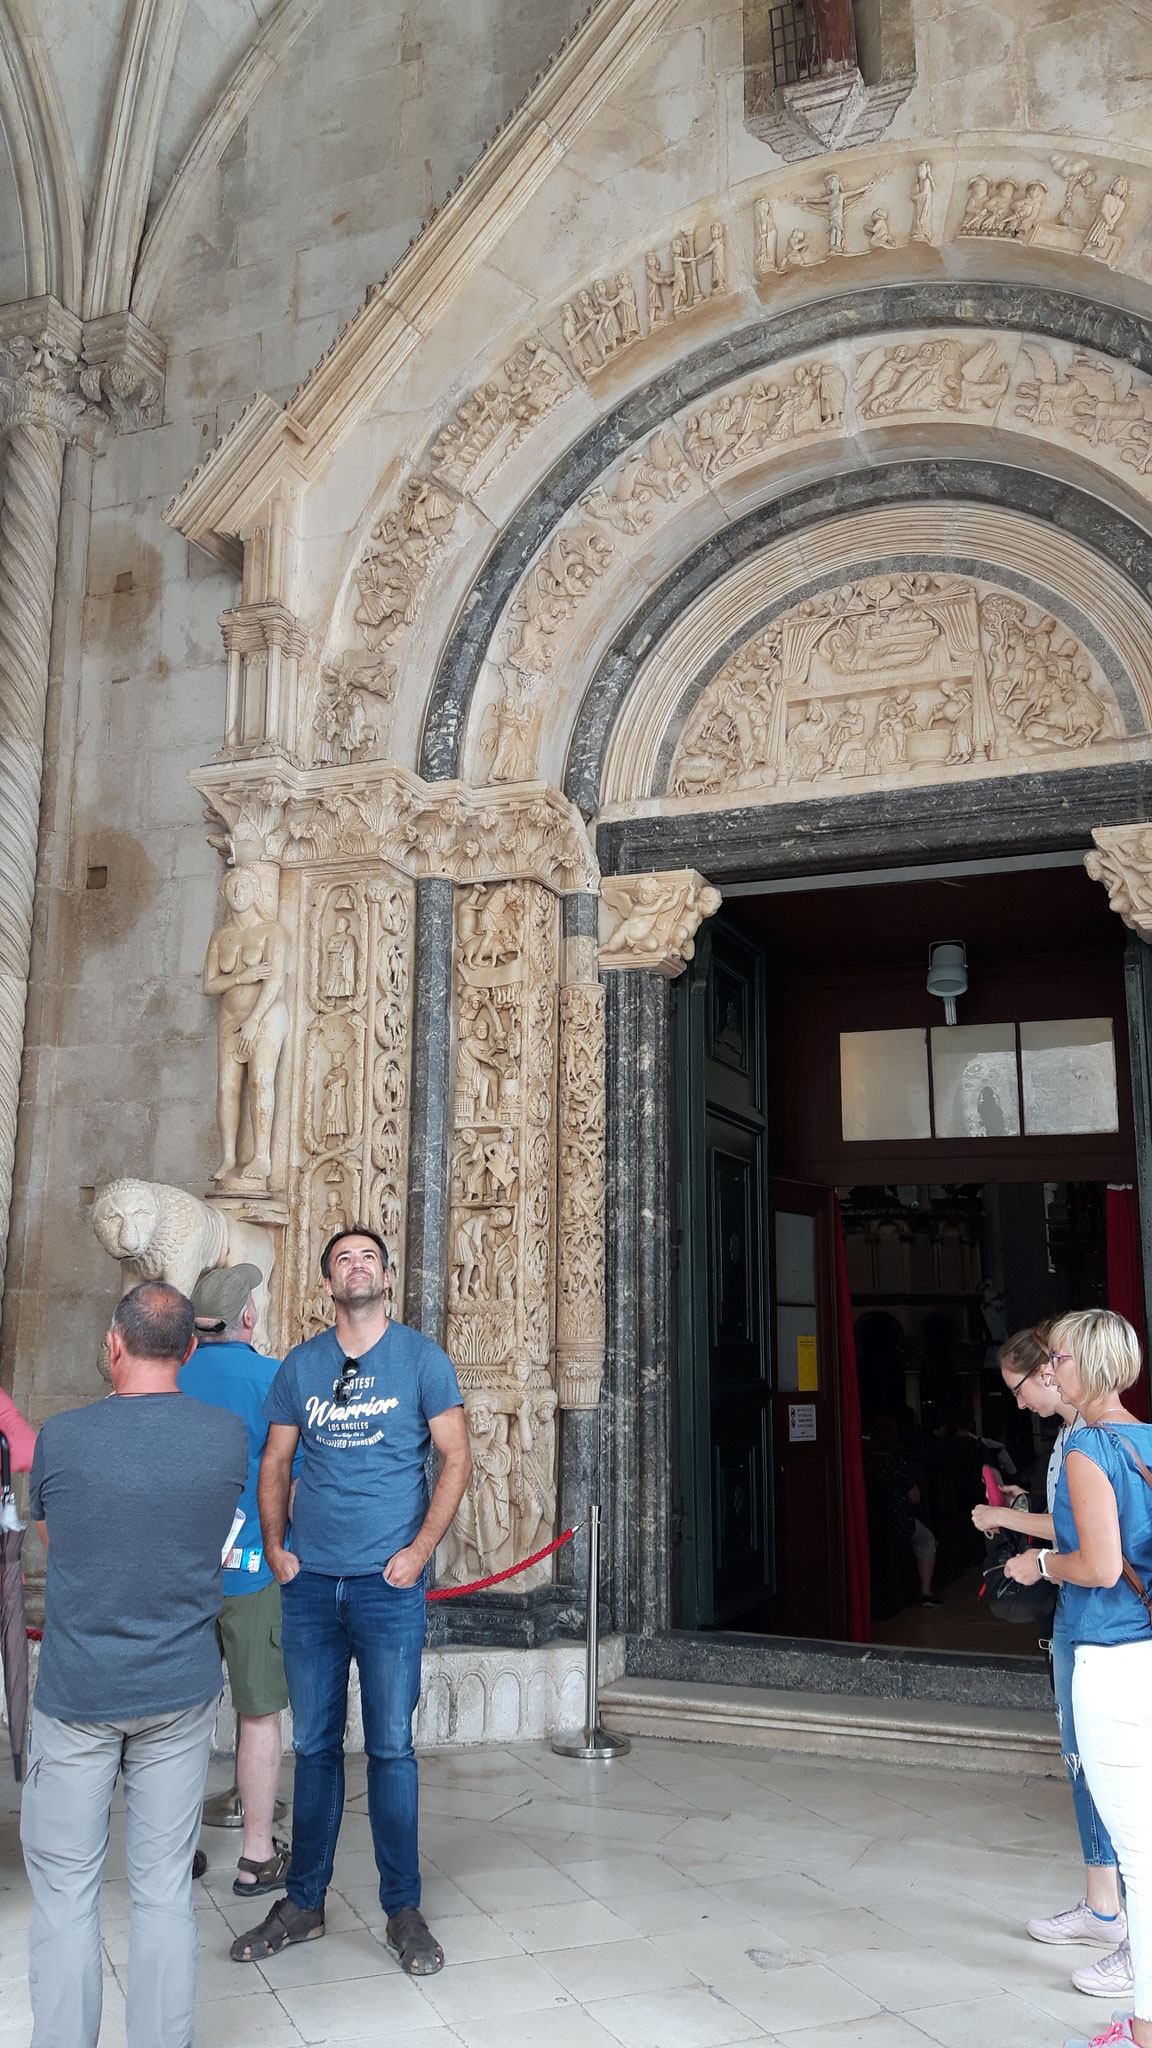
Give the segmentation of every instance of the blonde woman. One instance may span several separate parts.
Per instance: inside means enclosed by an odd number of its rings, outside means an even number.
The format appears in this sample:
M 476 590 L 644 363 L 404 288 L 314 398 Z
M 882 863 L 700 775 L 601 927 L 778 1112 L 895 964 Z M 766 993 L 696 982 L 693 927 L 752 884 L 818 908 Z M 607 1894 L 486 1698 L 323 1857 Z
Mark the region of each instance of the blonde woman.
M 1133 1984 L 1126 1920 L 1120 1899 L 1116 1852 L 1087 1785 L 1080 1757 L 1072 1701 L 1075 1646 L 1069 1632 L 1066 1595 L 1059 1593 L 1052 1625 L 1052 1674 L 1062 1757 L 1070 1784 L 1085 1868 L 1084 1895 L 1079 1903 L 1052 1916 L 1030 1919 L 1026 1926 L 1031 1937 L 1045 1944 L 1099 1947 L 1109 1952 L 1071 1973 L 1073 1985 L 1085 1994 L 1122 2000 L 1131 1995 Z M 986 1536 L 1004 1528 L 1052 1545 L 1055 1541 L 1053 1513 L 1058 1485 L 1078 1413 L 1043 1376 L 1051 1350 L 1048 1324 L 1018 1332 L 1004 1343 L 998 1356 L 1003 1383 L 1020 1409 L 1044 1419 L 1060 1418 L 1060 1428 L 1047 1466 L 1046 1513 L 1031 1513 L 1026 1493 L 1017 1495 L 1022 1505 L 974 1507 L 971 1519 Z
M 1139 1376 L 1141 1361 L 1136 1334 L 1123 1318 L 1108 1310 L 1083 1310 L 1053 1323 L 1046 1375 L 1064 1400 L 1078 1411 L 1083 1425 L 1068 1444 L 1054 1509 L 1055 1549 L 1027 1552 L 1007 1563 L 1008 1574 L 1025 1585 L 1043 1577 L 1062 1587 L 1068 1628 L 1075 1647 L 1073 1709 L 1081 1760 L 1090 1791 L 1115 1843 L 1125 1884 L 1134 1984 L 1134 2012 L 1096 2041 L 1152 2048 L 1152 1612 L 1152 1477 L 1142 1476 L 1152 1460 L 1152 1426 L 1135 1422 L 1119 1397 Z

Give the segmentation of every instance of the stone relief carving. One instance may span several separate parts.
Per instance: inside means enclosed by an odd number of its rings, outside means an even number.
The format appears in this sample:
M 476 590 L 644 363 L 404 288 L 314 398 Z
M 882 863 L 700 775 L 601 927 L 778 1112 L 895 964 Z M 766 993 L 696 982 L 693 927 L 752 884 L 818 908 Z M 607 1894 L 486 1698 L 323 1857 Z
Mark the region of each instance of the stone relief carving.
M 323 667 L 312 719 L 312 762 L 319 767 L 356 761 L 381 753 L 387 740 L 396 682 L 396 669 L 379 659 L 358 663 L 347 651 Z
M 604 877 L 601 884 L 601 927 L 599 953 L 601 967 L 644 969 L 675 979 L 695 953 L 694 937 L 700 923 L 719 909 L 722 894 L 693 869 L 646 874 Z
M 615 551 L 613 543 L 596 525 L 577 524 L 559 532 L 525 577 L 509 609 L 505 659 L 516 669 L 543 677 L 551 671 L 554 637 L 563 625 L 568 624 L 613 560 Z
M 842 257 L 845 252 L 845 229 L 847 208 L 872 190 L 875 180 L 852 190 L 845 189 L 837 173 L 829 172 L 824 176 L 822 193 L 815 197 L 799 194 L 789 195 L 793 203 L 825 216 L 827 235 L 826 254 L 829 258 Z
M 1001 343 L 994 337 L 969 349 L 956 337 L 931 338 L 916 345 L 905 343 L 870 350 L 859 364 L 856 382 L 861 418 L 871 420 L 902 413 L 928 411 L 971 413 L 993 410 L 1007 392 L 1011 367 L 1001 360 Z
M 1135 371 L 1127 366 L 1116 367 L 1084 351 L 1076 350 L 1066 371 L 1059 368 L 1051 352 L 1036 341 L 1026 340 L 1022 347 L 1034 373 L 1032 378 L 1017 382 L 1015 416 L 1039 428 L 1056 428 L 1096 446 L 1105 445 L 1116 447 L 1120 460 L 1146 475 L 1152 462 L 1152 415 L 1146 407 L 1147 387 L 1143 379 L 1138 389 Z
M 179 1187 L 123 1177 L 98 1188 L 92 1208 L 92 1226 L 102 1248 L 121 1265 L 121 1294 L 145 1280 L 164 1280 L 189 1295 L 201 1274 L 218 1266 L 254 1263 L 263 1275 L 263 1286 L 255 1292 L 262 1328 L 267 1310 L 269 1281 L 275 1261 L 275 1238 L 271 1231 L 227 1209 L 205 1201 Z
M 412 624 L 433 558 L 451 531 L 460 501 L 431 476 L 410 475 L 401 487 L 399 507 L 386 513 L 374 526 L 354 576 L 359 599 L 353 615 L 367 645 L 375 652 L 392 646 L 402 629 Z
M 402 1221 L 408 1138 L 411 954 L 411 890 L 396 877 L 350 873 L 340 880 L 306 877 L 300 896 L 300 952 L 308 962 L 306 989 L 297 1004 L 295 1030 L 304 1055 L 299 1061 L 292 1123 L 294 1152 L 289 1184 L 283 1316 L 294 1341 L 328 1325 L 332 1310 L 320 1284 L 319 1259 L 324 1243 L 337 1230 L 359 1220 L 370 1222 L 385 1237 L 400 1288 L 403 1246 Z
M 437 435 L 430 448 L 429 463 L 436 476 L 455 491 L 464 492 L 495 449 L 502 460 L 519 446 L 529 432 L 573 386 L 571 375 L 560 358 L 540 340 L 531 337 L 505 362 L 498 377 L 486 381 L 462 403 L 447 426 Z
M 718 218 L 704 228 L 682 229 L 673 235 L 666 251 L 650 250 L 644 258 L 642 314 L 635 275 L 628 268 L 581 289 L 561 308 L 561 332 L 574 370 L 587 381 L 653 331 L 676 321 L 705 302 L 724 296 L 731 290 L 726 227 Z
M 605 1329 L 605 991 L 599 982 L 567 985 L 560 993 L 558 1243 L 557 1248 L 557 1385 L 562 1408 L 581 1408 L 598 1406 L 604 1363 Z
M 1128 927 L 1146 941 L 1152 941 L 1152 826 L 1144 822 L 1123 826 L 1095 828 L 1092 833 L 1095 848 L 1086 855 L 1084 865 L 1089 876 L 1106 887 L 1111 907 Z
M 800 364 L 785 382 L 762 377 L 724 395 L 685 421 L 684 446 L 696 468 L 707 480 L 788 440 L 843 427 L 847 379 L 834 363 Z
M 533 679 L 510 667 L 503 671 L 500 697 L 491 706 L 479 744 L 488 782 L 511 783 L 530 780 L 535 776 L 543 713 L 543 705 L 533 700 Z
M 226 874 L 221 890 L 229 913 L 210 939 L 204 973 L 204 994 L 219 999 L 217 1117 L 222 1156 L 214 1177 L 222 1191 L 251 1195 L 269 1192 L 272 1175 L 272 1139 L 278 1066 L 289 1027 L 287 992 L 291 953 L 290 937 L 277 918 L 271 877 L 255 868 L 239 867 Z
M 556 898 L 535 883 L 518 881 L 462 889 L 457 898 L 454 971 L 457 1047 L 448 1237 L 448 1309 L 446 1343 L 464 1387 L 475 1467 L 473 1482 L 445 1544 L 446 1574 L 458 1583 L 520 1560 L 553 1532 L 556 1394 L 549 1377 L 553 1294 L 558 916 Z
M 1009 592 L 985 589 L 966 578 L 909 574 L 868 578 L 807 600 L 778 618 L 730 657 L 696 703 L 682 733 L 669 782 L 671 794 L 695 797 L 725 789 L 931 772 L 981 759 L 1032 758 L 1044 753 L 1079 751 L 1119 737 L 1122 730 L 1111 692 L 1086 650 L 1061 623 Z
M 625 536 L 637 534 L 650 525 L 659 506 L 673 504 L 691 488 L 692 474 L 678 433 L 670 427 L 653 435 L 643 452 L 628 459 L 609 487 L 600 486 L 582 501 L 581 511 Z
M 394 763 L 369 763 L 357 770 L 288 770 L 270 779 L 255 762 L 202 769 L 191 779 L 210 801 L 221 828 L 213 840 L 230 858 L 243 862 L 268 861 L 289 869 L 324 862 L 379 860 L 411 879 L 435 875 L 463 883 L 514 876 L 536 879 L 561 894 L 598 887 L 599 870 L 579 811 L 555 790 L 539 782 L 527 789 L 474 791 L 458 781 L 430 784 Z

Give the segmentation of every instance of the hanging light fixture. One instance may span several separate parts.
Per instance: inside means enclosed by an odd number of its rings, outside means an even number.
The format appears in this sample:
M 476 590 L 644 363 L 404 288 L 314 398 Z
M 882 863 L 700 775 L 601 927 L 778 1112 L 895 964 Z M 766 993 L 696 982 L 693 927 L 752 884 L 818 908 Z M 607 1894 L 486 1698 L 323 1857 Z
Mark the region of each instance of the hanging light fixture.
M 927 984 L 927 992 L 944 1000 L 945 1020 L 948 1025 L 956 1025 L 956 1002 L 968 989 L 968 971 L 965 944 L 958 941 L 941 941 L 930 944 Z

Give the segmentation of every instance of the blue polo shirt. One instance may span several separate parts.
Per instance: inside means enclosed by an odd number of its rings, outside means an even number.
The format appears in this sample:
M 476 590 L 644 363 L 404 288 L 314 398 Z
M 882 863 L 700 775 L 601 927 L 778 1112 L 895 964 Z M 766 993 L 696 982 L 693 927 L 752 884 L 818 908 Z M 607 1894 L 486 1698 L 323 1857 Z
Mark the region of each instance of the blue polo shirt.
M 257 1504 L 258 1475 L 268 1430 L 262 1407 L 279 1369 L 279 1360 L 262 1355 L 246 1343 L 229 1342 L 200 1344 L 177 1376 L 180 1391 L 198 1401 L 230 1410 L 245 1424 L 248 1440 L 248 1474 L 238 1505 L 246 1520 L 235 1540 L 235 1547 L 261 1552 L 258 1570 L 223 1570 L 221 1577 L 224 1598 L 257 1592 L 272 1582 L 273 1574 L 263 1558 L 262 1537 Z
M 454 1367 L 445 1353 L 426 1336 L 393 1319 L 376 1345 L 358 1359 L 360 1371 L 347 1388 L 347 1402 L 333 1400 L 345 1355 L 333 1329 L 323 1332 L 288 1352 L 263 1406 L 266 1421 L 299 1428 L 304 1463 L 294 1504 L 291 1547 L 305 1569 L 324 1576 L 347 1577 L 379 1573 L 394 1554 L 415 1539 L 428 1506 L 425 1464 L 431 1442 L 428 1420 L 463 1402 Z

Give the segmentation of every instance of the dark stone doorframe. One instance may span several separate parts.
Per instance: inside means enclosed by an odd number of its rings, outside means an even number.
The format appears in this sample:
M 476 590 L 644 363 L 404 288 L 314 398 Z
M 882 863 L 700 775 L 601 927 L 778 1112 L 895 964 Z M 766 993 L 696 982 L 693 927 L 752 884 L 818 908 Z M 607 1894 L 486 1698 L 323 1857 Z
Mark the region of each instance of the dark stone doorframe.
M 608 1188 L 607 1245 L 608 1346 L 603 1471 L 607 1528 L 606 1565 L 615 1625 L 649 1638 L 671 1626 L 676 1487 L 673 1454 L 676 1428 L 672 1178 L 674 1134 L 671 1012 L 673 983 L 647 973 L 614 972 L 608 976 L 607 1090 Z M 598 853 L 604 873 L 696 867 L 713 883 L 836 873 L 897 865 L 1090 848 L 1092 827 L 1152 818 L 1152 763 L 1006 779 L 995 782 L 685 817 L 646 817 L 599 828 Z M 1126 985 L 1147 1327 L 1152 1331 L 1152 947 L 1132 934 L 1126 953 Z

